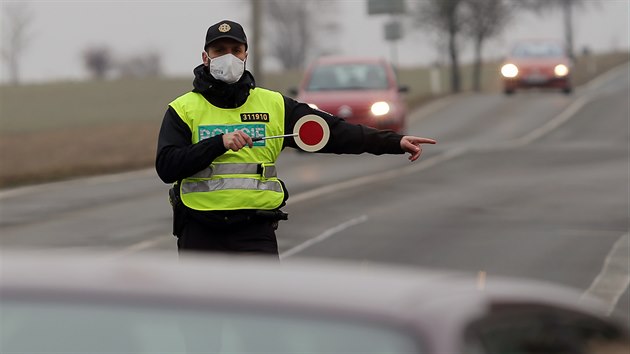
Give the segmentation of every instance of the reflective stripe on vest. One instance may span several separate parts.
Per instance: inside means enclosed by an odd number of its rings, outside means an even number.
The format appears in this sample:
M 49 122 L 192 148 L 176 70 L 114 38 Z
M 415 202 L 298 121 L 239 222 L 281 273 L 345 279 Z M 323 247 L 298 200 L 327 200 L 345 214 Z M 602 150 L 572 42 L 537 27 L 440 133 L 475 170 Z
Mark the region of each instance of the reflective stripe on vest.
M 264 178 L 271 178 L 277 176 L 276 168 L 275 165 L 271 165 L 250 163 L 224 163 L 222 164 L 213 164 L 207 168 L 191 176 L 191 178 L 210 178 L 214 176 L 221 175 L 250 174 L 260 174 Z
M 280 183 L 277 181 L 262 181 L 250 178 L 223 178 L 216 180 L 205 180 L 197 182 L 187 182 L 181 185 L 181 194 L 200 192 L 206 192 L 222 190 L 268 190 L 283 193 Z

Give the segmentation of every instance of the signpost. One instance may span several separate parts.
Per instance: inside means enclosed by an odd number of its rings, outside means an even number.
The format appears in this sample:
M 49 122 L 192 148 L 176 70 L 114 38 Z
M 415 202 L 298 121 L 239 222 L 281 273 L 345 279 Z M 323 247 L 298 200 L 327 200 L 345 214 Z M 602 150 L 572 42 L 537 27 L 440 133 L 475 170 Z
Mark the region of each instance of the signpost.
M 395 69 L 397 66 L 397 52 L 396 41 L 402 38 L 402 26 L 396 15 L 401 15 L 405 13 L 405 0 L 367 0 L 368 11 L 368 15 L 377 15 L 384 14 L 392 16 L 391 20 L 384 24 L 384 35 L 386 40 L 391 43 L 391 61 Z
M 399 67 L 398 66 L 398 61 L 397 46 L 396 41 L 402 38 L 402 27 L 400 22 L 396 19 L 393 19 L 386 23 L 384 28 L 385 34 L 385 39 L 390 42 L 391 48 L 391 60 L 395 68 Z
M 405 0 L 368 0 L 367 4 L 368 6 L 368 15 L 389 14 L 403 14 L 405 11 Z

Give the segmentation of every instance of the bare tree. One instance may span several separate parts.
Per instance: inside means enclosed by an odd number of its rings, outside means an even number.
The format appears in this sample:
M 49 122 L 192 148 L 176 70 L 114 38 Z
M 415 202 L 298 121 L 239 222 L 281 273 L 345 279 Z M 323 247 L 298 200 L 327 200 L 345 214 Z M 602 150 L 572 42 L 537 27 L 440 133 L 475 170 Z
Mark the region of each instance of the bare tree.
M 86 68 L 91 74 L 95 78 L 100 80 L 105 78 L 108 72 L 112 69 L 114 65 L 112 56 L 110 48 L 104 45 L 100 45 L 96 46 L 92 46 L 83 51 L 83 57 Z
M 264 3 L 266 13 L 273 28 L 265 31 L 271 38 L 272 55 L 278 59 L 284 69 L 294 69 L 303 68 L 305 64 L 311 57 L 321 53 L 333 42 L 331 34 L 337 31 L 338 26 L 334 19 L 335 1 L 305 0 L 300 1 L 290 0 L 268 0 Z M 315 32 L 327 41 L 323 44 L 319 42 L 320 37 L 314 36 Z
M 447 33 L 448 48 L 451 70 L 451 91 L 455 93 L 461 91 L 461 79 L 459 59 L 459 51 L 457 41 L 458 35 L 462 28 L 463 24 L 463 18 L 461 14 L 461 5 L 464 0 L 417 0 L 417 6 L 415 12 L 415 24 L 418 26 L 428 26 L 442 32 Z
M 473 91 L 481 91 L 481 86 L 482 54 L 483 45 L 486 40 L 500 34 L 510 20 L 513 8 L 512 3 L 505 0 L 464 0 L 462 4 L 465 19 L 464 26 L 466 35 L 472 39 L 474 43 L 473 86 Z
M 563 13 L 564 29 L 565 43 L 569 57 L 573 59 L 575 58 L 574 47 L 574 35 L 573 14 L 574 8 L 583 7 L 587 2 L 587 0 L 511 0 L 520 6 L 527 9 L 532 9 L 540 13 L 546 9 L 553 8 L 557 8 L 561 9 Z
M 126 78 L 137 78 L 156 77 L 162 75 L 161 57 L 159 53 L 155 51 L 150 51 L 150 52 L 130 57 L 120 61 L 115 65 L 121 77 Z
M 29 39 L 29 30 L 33 17 L 27 3 L 8 3 L 2 5 L 4 21 L 2 27 L 3 38 L 2 39 L 2 56 L 6 63 L 8 70 L 11 84 L 18 85 L 20 82 L 20 59 L 28 45 Z

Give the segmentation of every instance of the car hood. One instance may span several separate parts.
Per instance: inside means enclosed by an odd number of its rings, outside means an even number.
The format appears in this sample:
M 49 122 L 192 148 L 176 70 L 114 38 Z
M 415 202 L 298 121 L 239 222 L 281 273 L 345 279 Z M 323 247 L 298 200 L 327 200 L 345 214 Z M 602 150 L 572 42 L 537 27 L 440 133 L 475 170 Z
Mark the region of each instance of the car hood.
M 512 63 L 518 67 L 537 66 L 554 66 L 560 64 L 564 64 L 570 67 L 570 63 L 568 59 L 560 57 L 554 58 L 512 58 L 507 60 L 506 63 Z
M 318 105 L 334 106 L 345 105 L 370 105 L 375 102 L 380 101 L 398 101 L 397 95 L 391 91 L 385 90 L 355 90 L 351 91 L 345 90 L 332 90 L 328 91 L 316 91 L 304 92 L 299 95 L 298 100 L 307 103 L 312 103 Z

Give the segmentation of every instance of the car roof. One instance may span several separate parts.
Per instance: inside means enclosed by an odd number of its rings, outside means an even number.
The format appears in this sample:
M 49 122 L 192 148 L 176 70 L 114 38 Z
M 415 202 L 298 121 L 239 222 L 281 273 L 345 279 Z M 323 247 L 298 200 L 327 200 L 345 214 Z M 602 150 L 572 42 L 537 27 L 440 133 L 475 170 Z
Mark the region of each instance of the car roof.
M 561 39 L 557 38 L 549 37 L 532 37 L 528 38 L 522 38 L 514 41 L 514 43 L 533 43 L 548 42 L 560 44 L 564 44 L 564 43 Z
M 213 255 L 198 255 L 174 259 L 173 255 L 157 254 L 121 258 L 99 253 L 95 254 L 58 253 L 54 254 L 10 253 L 3 250 L 0 288 L 3 298 L 21 298 L 26 295 L 35 297 L 79 295 L 84 298 L 94 295 L 104 298 L 136 298 L 161 302 L 169 300 L 185 303 L 218 303 L 238 306 L 249 305 L 321 312 L 326 311 L 339 315 L 377 317 L 399 322 L 428 321 L 439 318 L 441 322 L 461 322 L 461 318 L 473 318 L 483 313 L 492 305 L 506 303 L 535 303 L 585 311 L 598 315 L 601 309 L 596 302 L 580 302 L 573 290 L 550 284 L 527 280 L 496 278 L 486 282 L 482 290 L 474 274 L 410 268 L 379 264 L 364 265 L 360 264 L 308 259 L 281 262 L 253 257 L 228 257 Z
M 520 46 L 532 44 L 551 44 L 560 48 L 564 48 L 565 47 L 565 43 L 561 40 L 554 38 L 525 38 L 518 40 L 514 41 L 511 47 L 512 50 Z

